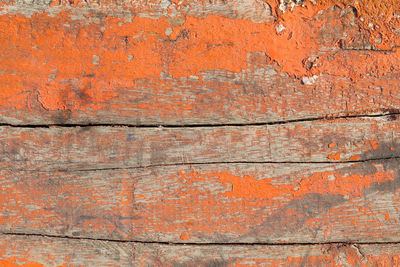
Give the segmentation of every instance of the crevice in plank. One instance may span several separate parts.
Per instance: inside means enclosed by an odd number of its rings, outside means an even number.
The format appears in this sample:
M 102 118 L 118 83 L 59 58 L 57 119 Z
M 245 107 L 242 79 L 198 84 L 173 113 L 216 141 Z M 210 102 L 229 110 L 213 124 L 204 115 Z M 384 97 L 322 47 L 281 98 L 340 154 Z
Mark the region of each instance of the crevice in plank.
M 367 242 L 359 240 L 353 241 L 331 241 L 323 242 L 282 242 L 278 243 L 274 242 L 231 242 L 233 243 L 225 242 L 172 242 L 152 241 L 136 240 L 126 240 L 105 238 L 82 237 L 63 235 L 55 235 L 47 234 L 31 233 L 9 232 L 0 232 L 0 236 L 13 236 L 38 237 L 60 239 L 80 240 L 93 241 L 109 242 L 120 243 L 134 243 L 138 244 L 159 245 L 189 246 L 308 246 L 331 245 L 339 245 L 354 246 L 358 247 L 358 245 L 389 245 L 400 244 L 400 240 L 398 241 L 383 241 Z
M 390 121 L 397 120 L 396 116 L 400 114 L 400 110 L 395 112 L 388 112 L 376 114 L 361 114 L 334 116 L 326 116 L 314 117 L 299 119 L 286 120 L 266 122 L 235 123 L 224 123 L 194 124 L 146 124 L 102 123 L 79 123 L 51 124 L 53 123 L 45 124 L 20 124 L 4 123 L 0 123 L 0 127 L 30 128 L 44 128 L 63 127 L 67 128 L 84 127 L 117 127 L 140 128 L 196 128 L 219 127 L 235 127 L 258 126 L 275 125 L 279 125 L 302 122 L 325 121 L 330 121 L 338 119 L 345 119 L 368 118 L 383 118 L 387 117 L 387 120 Z
M 391 160 L 396 160 L 400 159 L 400 156 L 393 156 L 391 157 L 384 157 L 359 160 L 330 161 L 235 161 L 213 162 L 187 163 L 156 164 L 152 165 L 148 165 L 131 167 L 116 167 L 94 168 L 80 169 L 66 168 L 62 168 L 46 170 L 18 170 L 23 172 L 52 173 L 55 171 L 64 172 L 88 172 L 122 170 L 130 170 L 152 168 L 182 166 L 210 165 L 236 164 L 253 164 L 257 165 L 270 164 L 352 164 L 356 163 L 377 162 Z

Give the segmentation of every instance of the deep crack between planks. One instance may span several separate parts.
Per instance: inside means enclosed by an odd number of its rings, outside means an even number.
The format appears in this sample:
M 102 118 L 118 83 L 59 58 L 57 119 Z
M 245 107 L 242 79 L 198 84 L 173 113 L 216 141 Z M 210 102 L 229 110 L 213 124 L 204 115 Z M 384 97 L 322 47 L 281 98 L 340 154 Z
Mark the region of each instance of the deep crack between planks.
M 107 242 L 122 243 L 128 243 L 165 245 L 186 246 L 307 246 L 330 245 L 334 245 L 351 246 L 357 249 L 362 256 L 363 254 L 359 249 L 359 245 L 373 245 L 400 244 L 400 241 L 372 242 L 354 241 L 312 242 L 282 242 L 278 243 L 272 242 L 235 242 L 231 243 L 227 242 L 226 243 L 210 242 L 171 242 L 155 241 L 133 240 L 125 240 L 105 238 L 80 237 L 64 235 L 56 235 L 33 233 L 4 232 L 0 232 L 0 236 L 15 236 L 38 237 L 60 239 L 78 240 L 95 241 Z
M 256 126 L 279 125 L 302 122 L 323 121 L 330 121 L 338 119 L 345 119 L 368 118 L 379 118 L 388 117 L 388 120 L 396 120 L 391 117 L 398 115 L 400 115 L 400 110 L 395 112 L 391 112 L 376 114 L 361 114 L 353 115 L 331 116 L 312 117 L 310 118 L 288 120 L 265 122 L 241 123 L 221 123 L 199 124 L 134 124 L 112 123 L 76 123 L 54 124 L 51 123 L 47 124 L 20 124 L 4 123 L 0 123 L 0 127 L 30 128 L 51 128 L 55 127 L 64 128 L 87 127 L 117 127 L 140 128 L 196 128 L 219 127 L 237 127 Z

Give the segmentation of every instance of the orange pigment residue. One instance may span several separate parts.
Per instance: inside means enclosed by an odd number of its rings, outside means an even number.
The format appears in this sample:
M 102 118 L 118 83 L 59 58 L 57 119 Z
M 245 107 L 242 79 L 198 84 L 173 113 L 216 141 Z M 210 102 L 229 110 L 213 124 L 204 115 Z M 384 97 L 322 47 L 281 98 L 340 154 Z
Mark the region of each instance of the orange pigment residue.
M 330 46 L 317 38 L 320 34 L 314 28 L 324 22 L 322 21 L 314 25 L 299 19 L 299 16 L 312 17 L 318 10 L 296 10 L 293 15 L 285 19 L 285 25 L 289 30 L 281 34 L 276 33 L 276 25 L 269 23 L 255 23 L 249 20 L 227 18 L 216 15 L 209 15 L 205 19 L 187 15 L 184 23 L 175 27 L 166 17 L 155 19 L 136 17 L 130 22 L 111 16 L 104 19 L 101 25 L 93 23 L 83 24 L 76 28 L 70 27 L 75 23 L 68 12 L 61 12 L 54 16 L 50 16 L 46 13 L 35 14 L 30 18 L 21 15 L 0 17 L 0 27 L 4 42 L 0 42 L 0 63 L 2 67 L 0 75 L 0 104 L 12 103 L 13 107 L 20 109 L 26 106 L 27 95 L 32 88 L 37 88 L 37 95 L 32 96 L 40 102 L 43 108 L 48 110 L 95 111 L 106 107 L 106 103 L 118 95 L 116 88 L 128 88 L 134 86 L 135 79 L 149 79 L 160 78 L 163 73 L 176 78 L 200 76 L 203 71 L 220 70 L 235 72 L 248 68 L 248 55 L 253 52 L 263 52 L 270 58 L 278 63 L 280 71 L 298 75 L 306 75 L 309 71 L 304 68 L 303 60 L 317 53 L 322 45 Z M 172 27 L 172 34 L 166 37 L 165 30 Z M 312 37 L 303 34 L 307 31 Z
M 14 257 L 10 258 L 0 260 L 0 267 L 44 267 L 45 265 L 39 263 L 31 262 L 25 259 L 18 259 Z M 22 263 L 16 263 L 18 262 L 24 262 Z
M 339 160 L 340 160 L 341 155 L 342 154 L 338 153 L 334 155 L 328 155 L 328 159 Z
M 328 146 L 329 148 L 333 148 L 337 145 L 336 144 L 335 142 L 331 142 Z
M 364 175 L 357 174 L 346 176 L 332 172 L 318 172 L 305 179 L 303 179 L 296 185 L 291 184 L 273 185 L 271 178 L 259 179 L 246 175 L 242 177 L 223 172 L 214 175 L 219 177 L 219 182 L 224 183 L 228 183 L 232 185 L 232 189 L 224 194 L 229 197 L 233 197 L 245 199 L 250 199 L 259 198 L 270 199 L 278 197 L 289 197 L 287 196 L 298 197 L 306 194 L 315 193 L 324 194 L 345 195 L 353 197 L 357 197 L 361 196 L 364 189 L 370 187 L 372 183 L 380 183 L 389 180 L 393 180 L 393 176 L 391 172 L 377 172 L 371 175 Z
M 369 141 L 369 142 L 371 146 L 374 150 L 378 149 L 379 145 L 379 144 L 377 140 L 372 140 L 374 141 Z
M 186 234 L 182 234 L 180 237 L 181 240 L 188 240 L 189 238 L 190 237 Z
M 250 69 L 249 56 L 254 53 L 261 53 L 276 70 L 296 77 L 320 75 L 342 76 L 356 80 L 365 75 L 373 74 L 378 77 L 399 71 L 400 51 L 385 54 L 361 50 L 341 50 L 339 44 L 346 35 L 349 39 L 360 39 L 358 25 L 348 28 L 344 26 L 357 19 L 354 14 L 344 21 L 340 10 L 333 11 L 329 8 L 341 2 L 340 8 L 353 3 L 360 14 L 370 18 L 392 16 L 399 6 L 399 1 L 360 0 L 356 3 L 352 1 L 322 0 L 315 5 L 308 3 L 284 14 L 274 23 L 258 23 L 244 19 L 234 19 L 216 15 L 199 17 L 183 14 L 181 23 L 175 23 L 172 19 L 163 16 L 157 19 L 136 16 L 130 21 L 110 15 L 97 23 L 88 22 L 94 18 L 86 15 L 85 24 L 71 17 L 71 11 L 63 11 L 52 17 L 46 11 L 27 17 L 23 15 L 0 15 L 0 30 L 2 38 L 0 60 L 0 107 L 5 110 L 28 110 L 35 106 L 49 111 L 62 110 L 88 115 L 109 108 L 120 113 L 138 110 L 151 115 L 183 114 L 196 108 L 189 100 L 175 97 L 176 83 L 169 89 L 166 77 L 172 77 L 171 82 L 194 76 L 201 82 L 206 72 L 224 71 L 239 72 Z M 152 81 L 160 79 L 161 83 L 153 86 L 149 95 L 174 96 L 170 104 L 158 103 L 146 95 L 147 91 L 142 89 L 140 97 L 148 99 L 137 104 L 127 104 L 135 101 L 121 101 L 129 88 L 139 88 L 137 81 Z M 242 95 L 236 102 L 243 101 L 243 109 L 255 110 L 254 98 Z M 286 28 L 277 34 L 277 23 Z M 343 86 L 338 78 L 333 88 Z M 281 106 L 274 103 L 273 107 L 280 113 Z M 278 6 L 270 1 L 273 11 Z M 398 37 L 389 39 L 394 45 Z M 263 113 L 268 105 L 264 106 L 258 112 Z M 315 112 L 318 106 L 306 112 Z M 220 105 L 216 105 L 209 110 L 217 109 Z M 75 5 L 80 1 L 69 1 Z M 237 113 L 237 106 L 232 106 Z M 202 101 L 199 96 L 197 103 Z M 366 97 L 365 104 L 369 104 Z
M 232 184 L 232 190 L 225 193 L 226 196 L 230 197 L 234 197 L 246 199 L 263 198 L 267 198 L 269 199 L 281 196 L 282 195 L 293 190 L 293 185 L 285 185 L 275 186 L 271 184 L 271 179 L 265 179 L 259 180 L 253 177 L 246 175 L 242 177 L 223 172 L 215 174 L 215 176 L 219 177 L 219 182 Z

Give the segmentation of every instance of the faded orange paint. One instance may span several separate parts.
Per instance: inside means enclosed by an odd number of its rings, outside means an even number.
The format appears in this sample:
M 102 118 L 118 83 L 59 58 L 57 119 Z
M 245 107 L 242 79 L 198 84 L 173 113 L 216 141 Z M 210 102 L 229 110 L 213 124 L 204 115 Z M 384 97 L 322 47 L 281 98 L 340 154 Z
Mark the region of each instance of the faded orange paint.
M 13 257 L 9 257 L 11 258 L 1 259 L 0 262 L 0 267 L 44 267 L 45 265 L 38 263 L 29 261 L 28 259 L 24 259 Z M 22 262 L 24 263 L 21 263 Z
M 158 196 L 147 195 L 136 195 L 136 203 L 145 203 L 149 212 L 153 217 L 147 216 L 145 220 L 147 225 L 154 225 L 159 232 L 180 232 L 189 229 L 195 241 L 198 234 L 227 233 L 248 233 L 248 220 L 251 220 L 251 225 L 255 226 L 260 224 L 270 216 L 279 216 L 279 220 L 283 225 L 288 224 L 293 220 L 293 216 L 302 218 L 303 214 L 290 209 L 285 210 L 285 206 L 290 202 L 300 200 L 311 194 L 319 194 L 327 196 L 337 195 L 349 199 L 360 198 L 373 185 L 377 185 L 394 179 L 392 170 L 384 171 L 378 171 L 369 175 L 354 174 L 346 175 L 335 172 L 318 172 L 303 178 L 297 183 L 293 182 L 289 184 L 278 184 L 276 179 L 265 178 L 259 180 L 250 175 L 239 176 L 226 172 L 212 172 L 214 171 L 200 172 L 192 170 L 180 170 L 179 179 L 185 187 L 170 192 L 167 188 L 160 192 L 163 196 L 172 195 L 170 200 L 157 201 Z M 216 191 L 208 191 L 208 187 L 216 187 L 215 181 L 224 186 Z M 158 218 L 168 221 L 172 220 L 176 222 L 172 225 L 160 222 Z M 256 216 L 258 209 L 263 209 L 263 217 Z M 154 210 L 158 210 L 158 215 L 154 218 Z M 284 210 L 284 215 L 279 214 L 279 210 Z M 178 194 L 179 198 L 172 197 Z M 170 179 L 176 179 L 173 175 Z
M 329 148 L 333 148 L 337 145 L 336 144 L 335 142 L 331 142 L 328 146 Z
M 398 1 L 359 0 L 336 0 L 306 1 L 292 10 L 280 11 L 278 1 L 267 0 L 255 3 L 261 6 L 269 17 L 261 23 L 232 9 L 221 11 L 229 1 L 216 2 L 204 1 L 200 9 L 193 8 L 197 1 L 168 1 L 168 9 L 158 10 L 158 1 L 133 2 L 58 0 L 29 16 L 23 15 L 19 2 L 0 3 L 3 12 L 0 16 L 0 118 L 7 123 L 68 123 L 169 124 L 235 124 L 355 115 L 397 113 L 399 98 L 393 88 L 399 88 L 400 57 L 397 18 L 400 5 Z M 396 123 L 362 125 L 373 133 L 341 125 L 339 121 L 319 121 L 308 124 L 255 130 L 244 135 L 226 129 L 197 135 L 192 139 L 180 134 L 146 136 L 136 143 L 135 154 L 127 148 L 114 160 L 100 148 L 108 148 L 107 152 L 122 149 L 107 135 L 71 142 L 83 133 L 65 135 L 63 140 L 44 134 L 31 138 L 28 131 L 17 133 L 3 148 L 4 159 L 15 157 L 28 176 L 9 170 L 5 161 L 0 184 L 0 227 L 14 231 L 24 229 L 34 232 L 107 238 L 183 242 L 245 241 L 286 242 L 307 238 L 314 242 L 360 239 L 376 241 L 387 240 L 398 234 L 398 168 L 391 165 L 362 163 L 337 169 L 334 164 L 321 167 L 322 171 L 300 169 L 280 176 L 246 165 L 249 171 L 222 166 L 183 168 L 168 165 L 221 157 L 229 162 L 242 160 L 218 154 L 214 146 L 231 143 L 246 146 L 265 146 L 265 151 L 250 151 L 258 162 L 286 160 L 290 161 L 352 161 L 397 156 L 385 150 L 394 151 L 399 127 Z M 268 261 L 272 265 L 329 264 L 333 266 L 340 264 L 343 256 L 351 266 L 362 261 L 364 265 L 399 263 L 398 256 L 360 256 L 355 248 L 323 255 L 289 256 L 284 259 L 254 259 L 255 266 Z M 113 170 L 106 182 L 93 174 L 73 173 L 33 174 L 26 170 L 41 169 L 40 163 L 33 148 L 46 143 L 47 154 L 54 154 L 53 160 L 79 167 L 94 163 Z M 18 259 L 6 258 L 0 261 L 0 266 L 43 266 L 24 257 Z M 72 145 L 81 146 L 91 152 L 74 155 L 90 160 L 79 162 L 63 154 Z M 166 148 L 174 157 L 169 164 L 154 154 Z M 120 171 L 113 164 L 120 159 L 135 171 Z M 176 160 L 182 148 L 191 148 L 186 159 Z M 272 142 L 272 138 L 285 140 L 285 149 Z M 111 137 L 130 139 L 121 130 Z M 145 169 L 141 164 L 160 165 L 165 167 Z M 207 148 L 190 154 L 196 145 Z M 392 141 L 383 131 L 385 125 L 392 135 Z M 350 137 L 342 137 L 345 129 L 352 130 Z M 208 5 L 216 5 L 218 10 L 206 11 Z M 322 123 L 335 125 L 325 129 Z M 398 120 L 394 114 L 386 119 Z M 179 145 L 172 144 L 171 140 L 179 140 Z M 237 260 L 235 265 L 248 264 Z M 141 155 L 151 155 L 142 161 Z
M 330 215 L 323 215 L 314 222 L 312 218 L 307 218 L 308 205 L 301 205 L 304 210 L 297 208 L 296 203 L 308 202 L 310 197 L 318 196 L 339 201 L 326 206 L 330 214 L 343 214 L 338 217 L 349 216 L 356 221 L 365 222 L 365 218 L 345 213 L 339 208 L 335 212 L 335 206 L 343 202 L 362 199 L 397 179 L 397 169 L 379 164 L 360 168 L 371 171 L 365 174 L 358 173 L 356 167 L 348 165 L 343 169 L 328 171 L 301 170 L 280 176 L 270 174 L 274 169 L 267 166 L 254 170 L 247 171 L 222 166 L 218 168 L 210 166 L 206 169 L 198 167 L 179 168 L 173 167 L 135 169 L 133 173 L 125 171 L 108 173 L 104 179 L 90 172 L 78 172 L 73 175 L 65 173 L 41 174 L 37 177 L 29 175 L 23 179 L 14 173 L 12 182 L 7 178 L 10 174 L 2 173 L 0 201 L 0 210 L 7 210 L 0 218 L 0 224 L 6 230 L 25 228 L 46 233 L 50 231 L 62 235 L 77 233 L 84 235 L 141 240 L 152 237 L 154 232 L 159 233 L 160 241 L 173 240 L 178 242 L 186 239 L 191 241 L 208 240 L 216 232 L 222 236 L 238 236 L 249 233 L 250 238 L 255 238 L 248 227 L 263 225 L 266 219 L 273 224 L 264 231 L 273 233 L 273 239 L 287 241 L 285 236 L 295 223 L 305 216 L 311 232 L 317 227 L 312 224 L 324 222 L 329 225 Z M 389 231 L 391 225 L 396 222 L 392 220 L 387 220 L 387 226 L 376 220 L 374 229 Z M 396 218 L 390 210 L 380 208 L 383 217 Z M 273 222 L 278 221 L 282 224 L 283 230 L 275 229 Z M 374 214 L 368 211 L 362 211 L 365 217 L 373 218 Z M 355 233 L 361 234 L 364 230 L 356 228 Z M 360 202 L 356 207 L 367 205 Z M 326 229 L 327 236 L 333 232 Z M 319 212 L 326 212 L 325 208 Z M 11 204 L 8 199 L 14 200 Z
M 186 234 L 182 234 L 180 237 L 181 240 L 188 240 L 191 238 Z
M 330 172 L 316 173 L 309 177 L 301 180 L 298 185 L 286 184 L 275 186 L 271 184 L 271 179 L 258 179 L 248 176 L 241 177 L 226 173 L 210 174 L 219 177 L 219 182 L 232 184 L 232 190 L 225 193 L 226 196 L 247 199 L 253 199 L 258 198 L 271 199 L 279 197 L 286 197 L 290 196 L 297 198 L 306 194 L 324 194 L 345 195 L 349 197 L 361 197 L 364 189 L 368 188 L 373 183 L 381 183 L 389 180 L 393 180 L 393 176 L 390 170 L 386 172 L 377 172 L 372 175 L 368 175 L 364 176 L 360 175 L 356 175 L 344 176 L 338 173 Z
M 328 159 L 336 160 L 336 161 L 340 160 L 341 157 L 341 153 L 339 153 L 332 155 L 328 155 Z
M 205 17 L 183 16 L 181 23 L 176 24 L 172 17 L 148 18 L 136 16 L 131 22 L 112 16 L 102 19 L 100 23 L 88 22 L 76 22 L 68 11 L 63 11 L 54 16 L 45 13 L 35 14 L 30 18 L 20 15 L 1 15 L 0 20 L 1 32 L 4 41 L 0 45 L 1 54 L 0 58 L 1 68 L 0 81 L 3 87 L 0 92 L 1 106 L 17 109 L 26 109 L 29 88 L 37 88 L 37 99 L 45 110 L 51 111 L 62 110 L 93 112 L 106 108 L 106 104 L 120 94 L 116 88 L 125 88 L 134 86 L 137 79 L 160 79 L 165 76 L 178 79 L 196 76 L 201 80 L 204 72 L 223 70 L 236 73 L 249 68 L 248 57 L 253 52 L 265 53 L 269 61 L 265 64 L 276 66 L 276 70 L 296 77 L 326 74 L 345 76 L 356 80 L 372 72 L 380 77 L 397 70 L 400 62 L 395 52 L 390 55 L 353 51 L 338 51 L 337 42 L 354 33 L 353 26 L 336 29 L 340 25 L 344 25 L 353 18 L 349 15 L 339 17 L 340 11 L 328 9 L 334 4 L 321 6 L 308 4 L 306 8 L 299 7 L 290 12 L 285 13 L 279 22 L 287 29 L 280 33 L 275 32 L 277 25 L 273 23 L 256 23 L 249 20 L 229 18 L 217 15 L 209 15 Z M 141 103 L 135 106 L 148 112 L 154 105 Z M 191 110 L 196 107 L 181 105 L 179 111 Z M 31 74 L 28 81 L 20 78 L 27 73 Z M 114 105 L 112 109 L 124 109 L 123 105 Z M 322 31 L 327 31 L 330 35 L 322 38 Z M 165 33 L 170 27 L 173 31 L 169 36 Z M 87 15 L 87 19 L 95 21 L 93 15 Z M 173 102 L 168 108 L 175 110 Z M 377 70 L 371 70 L 371 65 L 376 66 Z M 318 12 L 322 12 L 327 16 L 320 16 Z M 340 80 L 335 83 L 340 86 Z
M 374 150 L 377 150 L 379 146 L 379 141 L 377 140 L 373 140 L 369 141 L 369 142 L 371 146 Z

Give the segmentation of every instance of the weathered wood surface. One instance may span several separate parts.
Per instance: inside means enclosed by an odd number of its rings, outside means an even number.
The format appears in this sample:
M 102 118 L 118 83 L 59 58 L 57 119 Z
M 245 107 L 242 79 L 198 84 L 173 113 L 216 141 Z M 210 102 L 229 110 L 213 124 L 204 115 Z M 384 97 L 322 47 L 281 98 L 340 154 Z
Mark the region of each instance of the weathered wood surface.
M 283 243 L 300 242 L 331 242 L 362 241 L 367 242 L 400 241 L 399 213 L 400 209 L 400 181 L 398 160 L 387 160 L 382 162 L 331 164 L 220 164 L 181 166 L 167 166 L 124 170 L 61 172 L 36 172 L 0 171 L 0 232 L 30 233 L 123 240 L 159 241 L 166 242 L 204 242 L 208 243 L 263 242 Z
M 155 266 L 165 267 L 174 266 L 200 267 L 221 266 L 288 266 L 292 267 L 303 266 L 398 266 L 400 262 L 400 246 L 388 244 L 366 245 L 352 245 L 336 244 L 328 245 L 258 246 L 198 246 L 190 245 L 184 246 L 111 242 L 87 240 L 74 240 L 55 238 L 25 236 L 0 236 L 0 266 L 28 266 L 32 267 L 49 266 Z
M 143 124 L 205 124 L 267 122 L 320 117 L 396 112 L 400 109 L 399 81 L 400 61 L 398 46 L 400 23 L 394 13 L 400 8 L 396 1 L 384 4 L 356 3 L 346 1 L 307 1 L 290 11 L 282 12 L 282 4 L 272 0 L 224 1 L 93 1 L 35 1 L 30 2 L 18 1 L 2 2 L 0 9 L 0 122 L 15 124 L 113 123 L 138 125 Z M 290 6 L 296 1 L 280 1 Z
M 5 169 L 14 170 L 76 170 L 114 168 L 130 168 L 159 165 L 202 163 L 267 162 L 331 162 L 354 161 L 400 157 L 400 122 L 391 116 L 383 118 L 333 120 L 257 126 L 236 127 L 230 126 L 218 127 L 170 128 L 91 127 L 76 127 L 26 128 L 0 127 L 0 158 Z
M 124 243 L 117 243 L 95 240 L 77 240 L 31 236 L 0 235 L 0 266 L 5 267 L 15 267 L 20 266 L 33 267 L 56 266 L 137 266 L 135 263 L 136 245 Z
M 116 1 L 12 0 L 0 2 L 0 227 L 0 233 L 63 236 L 63 239 L 27 236 L 0 236 L 0 264 L 61 265 L 167 266 L 252 265 L 372 265 L 399 266 L 400 221 L 399 127 L 400 101 L 400 2 L 369 0 L 320 0 L 312 1 L 276 0 L 176 1 L 162 0 Z M 233 243 L 291 243 L 348 242 L 398 242 L 392 245 L 229 246 Z M 75 239 L 70 237 L 148 242 L 207 243 L 202 246 L 167 245 Z M 228 244 L 219 246 L 207 246 L 213 243 Z M 329 121 L 325 117 L 343 117 Z M 32 128 L 15 126 L 40 125 Z

